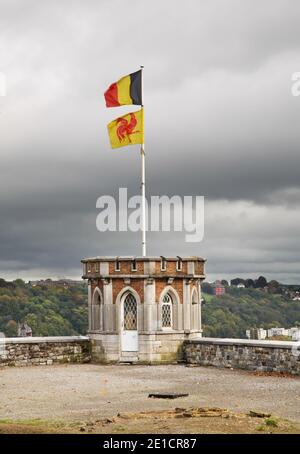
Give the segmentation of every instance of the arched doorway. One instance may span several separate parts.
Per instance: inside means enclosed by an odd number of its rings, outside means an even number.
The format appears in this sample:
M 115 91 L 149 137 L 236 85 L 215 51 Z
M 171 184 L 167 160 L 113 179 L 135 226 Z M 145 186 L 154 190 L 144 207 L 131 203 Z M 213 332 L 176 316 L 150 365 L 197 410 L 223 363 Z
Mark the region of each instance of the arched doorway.
M 138 312 L 137 301 L 134 295 L 130 292 L 126 292 L 123 297 L 121 303 L 121 345 L 122 351 L 127 352 L 134 352 L 138 351 Z

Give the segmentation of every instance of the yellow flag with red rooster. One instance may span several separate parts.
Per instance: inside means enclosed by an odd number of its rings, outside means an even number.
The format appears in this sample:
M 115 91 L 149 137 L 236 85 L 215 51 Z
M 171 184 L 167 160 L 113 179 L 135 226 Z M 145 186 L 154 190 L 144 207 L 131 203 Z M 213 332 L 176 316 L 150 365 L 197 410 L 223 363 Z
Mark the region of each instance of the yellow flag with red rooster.
M 117 148 L 125 146 L 144 143 L 144 120 L 143 107 L 141 110 L 134 112 L 129 113 L 114 120 L 109 123 L 107 127 L 111 145 L 112 148 Z

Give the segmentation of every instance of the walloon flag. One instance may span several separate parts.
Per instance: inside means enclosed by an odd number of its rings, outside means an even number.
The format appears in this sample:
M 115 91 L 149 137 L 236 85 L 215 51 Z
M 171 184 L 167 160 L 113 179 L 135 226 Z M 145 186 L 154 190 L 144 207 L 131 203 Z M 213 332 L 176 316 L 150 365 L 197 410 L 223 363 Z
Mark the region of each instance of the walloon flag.
M 143 144 L 144 140 L 143 110 L 142 108 L 138 111 L 129 113 L 114 120 L 109 123 L 107 127 L 111 145 L 112 148 L 116 148 L 125 146 L 130 145 L 139 144 Z
M 111 84 L 104 94 L 105 99 L 107 107 L 117 107 L 117 106 L 134 104 L 135 105 L 142 105 L 142 93 L 141 81 L 142 77 L 141 70 L 135 72 L 123 77 L 118 81 Z

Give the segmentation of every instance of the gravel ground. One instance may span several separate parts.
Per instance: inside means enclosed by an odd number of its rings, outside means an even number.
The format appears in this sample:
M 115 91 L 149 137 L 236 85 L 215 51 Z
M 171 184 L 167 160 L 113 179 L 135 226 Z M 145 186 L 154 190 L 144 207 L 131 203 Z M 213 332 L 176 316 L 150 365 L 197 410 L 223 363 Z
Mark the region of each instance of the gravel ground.
M 187 367 L 183 365 L 153 366 L 125 365 L 85 365 L 42 366 L 18 368 L 8 368 L 0 370 L 0 419 L 12 419 L 16 420 L 40 418 L 46 420 L 86 420 L 113 416 L 120 412 L 133 412 L 170 409 L 175 407 L 216 406 L 228 409 L 235 412 L 244 412 L 255 410 L 271 413 L 280 417 L 300 422 L 300 378 L 268 376 L 258 376 L 247 372 L 200 367 Z M 147 394 L 159 391 L 187 392 L 190 396 L 173 400 L 150 399 Z

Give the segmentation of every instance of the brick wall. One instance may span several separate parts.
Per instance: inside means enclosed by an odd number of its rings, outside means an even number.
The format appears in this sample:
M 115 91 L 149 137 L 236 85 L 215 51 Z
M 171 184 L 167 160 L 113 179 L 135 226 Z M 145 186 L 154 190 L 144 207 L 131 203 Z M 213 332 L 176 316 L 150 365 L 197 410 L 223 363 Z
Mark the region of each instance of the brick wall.
M 182 279 L 176 279 L 176 277 L 170 286 L 171 287 L 172 287 L 176 290 L 178 294 L 180 299 L 180 303 L 183 303 L 183 288 L 184 284 Z M 159 278 L 155 280 L 156 286 L 156 300 L 158 303 L 161 294 L 164 289 L 168 286 L 166 279 L 159 279 Z
M 206 366 L 214 366 L 224 368 L 242 369 L 255 371 L 272 372 L 289 373 L 295 375 L 300 375 L 300 351 L 295 351 L 299 343 L 292 342 L 270 341 L 263 341 L 236 339 L 225 339 L 203 338 L 199 340 L 185 341 L 183 346 L 184 358 L 188 364 L 192 364 Z
M 82 363 L 90 361 L 90 342 L 88 337 L 80 336 L 68 336 L 64 337 L 40 337 L 18 338 L 0 338 L 0 367 L 9 366 L 49 365 L 63 363 Z
M 109 274 L 112 275 L 124 274 L 128 275 L 133 274 L 131 275 L 138 274 L 144 274 L 144 262 L 136 261 L 136 271 L 132 271 L 132 261 L 130 260 L 128 261 L 120 261 L 119 263 L 120 267 L 120 271 L 115 271 L 115 261 L 113 262 L 109 262 Z
M 142 303 L 144 302 L 144 280 L 142 279 L 131 279 L 130 284 L 125 284 L 124 279 L 121 278 L 119 279 L 114 278 L 112 282 L 113 288 L 113 303 L 115 303 L 118 295 L 125 287 L 129 286 L 135 290 L 138 293 Z
M 195 264 L 195 274 L 198 275 L 203 275 L 204 273 L 204 263 L 200 261 L 196 261 Z
M 177 261 L 167 261 L 166 264 L 166 269 L 165 271 L 161 270 L 161 263 L 160 261 L 155 263 L 155 273 L 157 274 L 161 274 L 180 275 L 187 274 L 187 262 L 183 261 L 182 264 L 182 268 L 179 272 L 177 269 Z

